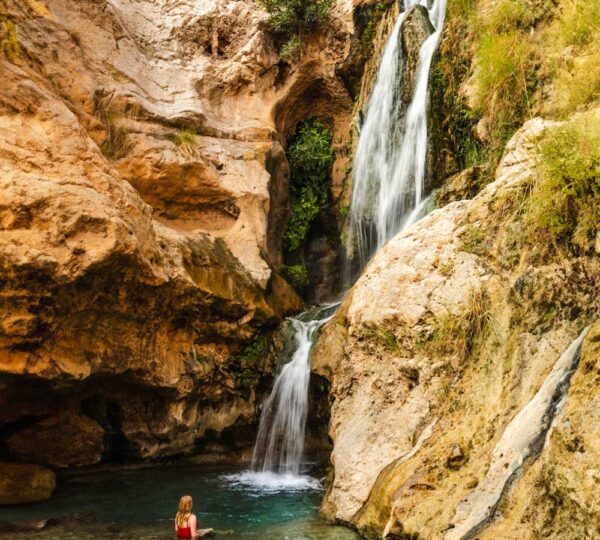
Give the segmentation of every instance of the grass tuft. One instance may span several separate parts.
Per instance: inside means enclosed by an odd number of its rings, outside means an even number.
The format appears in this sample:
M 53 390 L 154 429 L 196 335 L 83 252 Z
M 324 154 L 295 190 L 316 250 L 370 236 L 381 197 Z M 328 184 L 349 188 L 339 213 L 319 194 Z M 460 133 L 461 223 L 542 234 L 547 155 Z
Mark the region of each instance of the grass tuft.
M 101 151 L 107 158 L 116 160 L 127 154 L 131 147 L 128 137 L 128 133 L 126 129 L 118 125 L 117 121 L 119 118 L 114 101 L 114 93 L 106 94 L 99 93 L 94 97 L 95 113 L 103 124 L 107 132 L 107 136 L 100 146 Z
M 181 147 L 190 147 L 196 144 L 195 138 L 197 134 L 193 128 L 183 128 L 177 133 L 173 139 L 174 145 Z
M 540 243 L 541 238 L 557 247 L 561 246 L 576 253 L 586 253 L 594 250 L 600 219 L 600 122 L 594 117 L 585 119 L 580 119 L 549 129 L 540 144 L 541 173 L 533 187 L 525 217 L 527 237 L 531 244 Z
M 17 31 L 16 25 L 12 21 L 4 19 L 0 14 L 0 52 L 12 63 L 18 63 L 22 50 Z

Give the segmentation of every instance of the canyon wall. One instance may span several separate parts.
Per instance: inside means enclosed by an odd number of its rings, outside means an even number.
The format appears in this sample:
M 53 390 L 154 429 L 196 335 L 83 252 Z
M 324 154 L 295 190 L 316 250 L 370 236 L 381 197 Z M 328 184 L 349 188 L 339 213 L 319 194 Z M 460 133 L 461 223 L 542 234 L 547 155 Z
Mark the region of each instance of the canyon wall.
M 298 122 L 310 114 L 329 124 L 338 140 L 347 137 L 353 101 L 334 68 L 348 53 L 352 29 L 352 4 L 339 2 L 327 26 L 303 47 L 300 60 L 283 61 L 261 6 L 251 1 L 3 0 L 0 4 L 1 53 L 0 124 L 0 456 L 6 460 L 60 467 L 94 464 L 105 459 L 153 459 L 252 443 L 258 400 L 270 382 L 281 346 L 274 332 L 284 316 L 302 309 L 303 301 L 277 271 L 282 263 L 282 238 L 289 215 L 289 175 L 285 147 Z M 344 182 L 347 155 L 339 147 L 331 181 L 335 187 Z

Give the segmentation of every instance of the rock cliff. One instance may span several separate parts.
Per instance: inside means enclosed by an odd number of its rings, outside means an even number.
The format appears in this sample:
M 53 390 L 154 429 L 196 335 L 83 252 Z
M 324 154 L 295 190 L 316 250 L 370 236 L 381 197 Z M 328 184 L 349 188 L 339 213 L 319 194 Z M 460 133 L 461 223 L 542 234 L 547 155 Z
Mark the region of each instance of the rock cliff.
M 313 370 L 331 381 L 331 436 L 334 442 L 332 461 L 335 473 L 322 508 L 333 519 L 354 525 L 365 537 L 426 538 L 490 538 L 513 534 L 523 538 L 593 538 L 599 512 L 592 493 L 597 490 L 595 445 L 581 426 L 597 417 L 595 392 L 590 392 L 590 403 L 581 405 L 580 393 L 596 376 L 599 362 L 592 360 L 596 329 L 583 342 L 584 364 L 578 364 L 578 349 L 574 347 L 561 363 L 567 371 L 579 365 L 571 386 L 553 372 L 561 357 L 585 326 L 596 319 L 599 306 L 594 292 L 600 282 L 598 254 L 592 251 L 573 258 L 539 259 L 540 245 L 523 243 L 523 197 L 539 174 L 539 140 L 555 123 L 536 119 L 529 122 L 510 140 L 492 183 L 472 199 L 453 202 L 433 212 L 379 250 L 349 293 L 335 318 L 324 330 L 314 352 Z M 533 433 L 515 458 L 514 474 L 499 476 L 493 472 L 504 454 L 509 460 L 506 440 L 516 443 L 516 415 L 526 417 Z M 537 420 L 528 417 L 536 398 L 542 404 Z M 540 389 L 551 386 L 549 381 L 564 382 L 543 396 Z M 498 498 L 486 499 L 488 493 L 498 493 Z M 584 460 L 572 468 L 571 459 Z
M 350 3 L 337 6 L 327 27 L 303 48 L 300 61 L 284 62 L 266 25 L 267 14 L 253 1 L 126 1 L 4 0 L 0 3 L 1 52 L 0 125 L 0 451 L 3 458 L 59 467 L 97 463 L 104 458 L 153 458 L 213 448 L 223 430 L 255 422 L 256 397 L 270 380 L 278 350 L 269 337 L 283 316 L 302 308 L 302 301 L 277 271 L 282 262 L 282 237 L 289 215 L 289 175 L 284 148 L 298 121 L 311 114 L 330 124 L 337 138 L 345 137 L 350 122 L 351 99 L 334 69 L 347 53 L 352 26 Z M 343 182 L 345 157 L 339 152 L 332 183 Z

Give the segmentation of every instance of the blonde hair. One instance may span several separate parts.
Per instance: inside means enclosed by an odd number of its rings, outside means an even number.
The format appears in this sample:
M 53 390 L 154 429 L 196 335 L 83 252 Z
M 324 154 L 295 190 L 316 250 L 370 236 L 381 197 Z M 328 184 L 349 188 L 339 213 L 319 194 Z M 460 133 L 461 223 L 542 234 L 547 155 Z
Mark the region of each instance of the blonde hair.
M 188 495 L 185 495 L 180 498 L 178 507 L 178 511 L 176 515 L 176 525 L 179 527 L 183 527 L 187 525 L 187 522 L 191 514 L 193 503 L 192 497 Z

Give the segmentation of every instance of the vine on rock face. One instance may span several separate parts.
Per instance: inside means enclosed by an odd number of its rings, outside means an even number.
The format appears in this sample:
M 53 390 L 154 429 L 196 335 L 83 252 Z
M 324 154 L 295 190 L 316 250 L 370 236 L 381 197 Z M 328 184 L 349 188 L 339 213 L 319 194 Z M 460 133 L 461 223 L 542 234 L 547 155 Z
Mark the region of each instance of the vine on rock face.
M 258 0 L 269 14 L 269 23 L 274 33 L 282 37 L 285 41 L 281 48 L 281 53 L 284 58 L 290 61 L 297 57 L 305 35 L 315 30 L 328 20 L 333 0 Z

